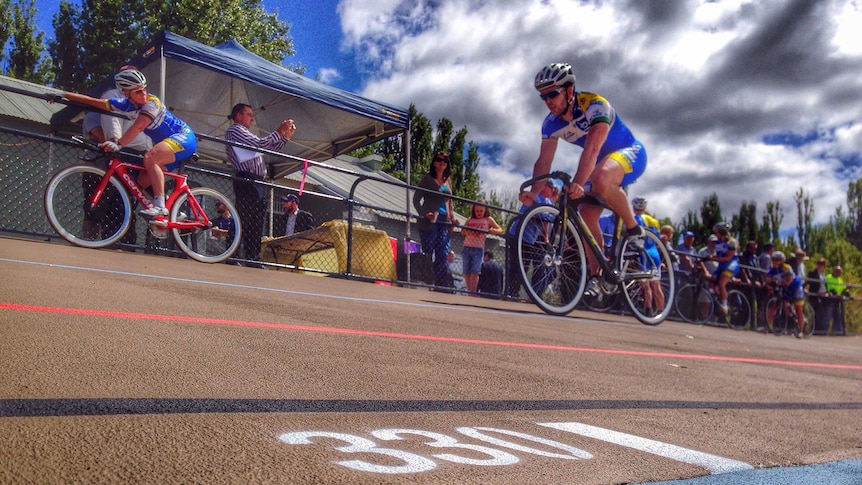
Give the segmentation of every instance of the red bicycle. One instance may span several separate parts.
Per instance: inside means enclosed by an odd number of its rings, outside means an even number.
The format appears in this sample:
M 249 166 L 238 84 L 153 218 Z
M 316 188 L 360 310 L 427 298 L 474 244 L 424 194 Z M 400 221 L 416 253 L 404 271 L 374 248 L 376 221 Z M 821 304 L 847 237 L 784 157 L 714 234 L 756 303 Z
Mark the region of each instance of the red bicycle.
M 72 165 L 57 172 L 48 183 L 44 196 L 45 211 L 50 224 L 61 237 L 73 244 L 89 248 L 107 247 L 120 241 L 130 228 L 133 205 L 129 193 L 145 208 L 153 207 L 153 202 L 137 182 L 135 174 L 144 170 L 144 166 L 121 161 L 111 154 L 101 152 L 96 145 L 77 139 L 80 143 L 99 154 L 90 162 L 107 161 L 107 171 L 93 164 Z M 241 224 L 235 208 L 230 200 L 218 191 L 204 187 L 190 188 L 186 175 L 165 172 L 166 180 L 174 180 L 174 188 L 165 201 L 170 215 L 149 220 L 149 231 L 159 238 L 166 238 L 171 233 L 178 248 L 192 259 L 207 263 L 219 263 L 232 256 L 240 244 Z M 220 211 L 225 209 L 233 216 L 232 233 L 219 237 L 212 230 Z

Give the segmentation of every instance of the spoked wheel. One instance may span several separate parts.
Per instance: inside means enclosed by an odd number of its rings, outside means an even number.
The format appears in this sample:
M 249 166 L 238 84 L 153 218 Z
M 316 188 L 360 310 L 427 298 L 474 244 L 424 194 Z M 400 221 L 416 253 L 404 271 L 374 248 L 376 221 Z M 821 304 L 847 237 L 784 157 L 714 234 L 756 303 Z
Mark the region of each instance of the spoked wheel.
M 786 333 L 789 324 L 788 317 L 783 306 L 783 300 L 778 297 L 771 297 L 768 301 L 766 306 L 767 318 L 767 323 L 773 334 L 779 336 Z
M 220 239 L 212 235 L 211 227 L 203 227 L 191 229 L 171 229 L 178 247 L 191 258 L 201 262 L 210 263 L 219 263 L 230 257 L 239 246 L 241 239 L 241 224 L 234 206 L 231 201 L 218 191 L 204 187 L 191 188 L 191 192 L 198 203 L 199 207 L 191 202 L 186 194 L 181 195 L 172 206 L 170 216 L 171 222 L 202 220 L 201 209 L 210 221 L 216 220 L 219 216 L 215 205 L 219 202 L 226 207 L 234 219 L 235 229 L 234 234 L 229 234 L 226 239 Z
M 623 297 L 635 317 L 642 323 L 648 325 L 658 325 L 668 317 L 672 309 L 675 282 L 671 258 L 660 238 L 650 231 L 644 230 L 644 242 L 642 250 L 631 246 L 628 241 L 623 241 L 618 260 L 622 275 L 621 289 Z
M 82 247 L 95 248 L 105 247 L 120 241 L 129 228 L 131 220 L 131 204 L 129 196 L 120 181 L 112 176 L 96 207 L 89 207 L 89 198 L 106 172 L 99 168 L 87 165 L 74 165 L 58 171 L 48 183 L 44 196 L 44 207 L 49 223 L 60 236 L 71 243 Z
M 806 298 L 803 307 L 804 321 L 803 330 L 803 334 L 805 337 L 809 337 L 813 335 L 814 330 L 815 318 L 816 317 L 814 308 Z
M 563 221 L 557 208 L 551 206 L 539 205 L 530 209 L 524 214 L 518 224 L 517 239 L 517 261 L 523 286 L 531 300 L 546 313 L 557 315 L 566 315 L 574 309 L 583 294 L 587 273 L 586 258 L 582 242 L 571 221 Z
M 675 299 L 675 304 L 677 312 L 685 322 L 697 324 L 702 324 L 710 320 L 714 312 L 714 302 L 707 288 L 703 285 L 689 284 L 680 289 Z
M 748 298 L 739 290 L 732 289 L 728 291 L 728 303 L 729 313 L 726 317 L 728 327 L 735 330 L 743 330 L 747 328 L 752 319 L 752 310 Z

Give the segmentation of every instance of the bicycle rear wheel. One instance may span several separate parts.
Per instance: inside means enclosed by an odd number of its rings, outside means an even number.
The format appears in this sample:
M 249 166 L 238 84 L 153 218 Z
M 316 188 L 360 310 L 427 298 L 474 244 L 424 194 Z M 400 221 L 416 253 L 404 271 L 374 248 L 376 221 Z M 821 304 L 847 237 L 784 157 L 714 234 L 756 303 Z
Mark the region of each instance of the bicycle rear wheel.
M 217 201 L 225 206 L 233 217 L 235 226 L 234 234 L 230 234 L 224 241 L 212 236 L 211 227 L 202 227 L 191 229 L 172 229 L 173 236 L 180 250 L 195 260 L 206 263 L 218 263 L 230 258 L 239 246 L 241 239 L 241 223 L 234 206 L 230 200 L 218 191 L 204 187 L 199 187 L 190 189 L 193 196 L 210 221 L 216 220 L 219 216 L 216 207 Z M 181 194 L 171 207 L 170 221 L 176 222 L 183 217 L 190 221 L 197 220 L 202 220 L 202 215 L 190 202 L 187 194 Z
M 680 289 L 675 298 L 676 311 L 685 322 L 696 324 L 702 324 L 710 320 L 714 312 L 714 301 L 706 287 L 701 285 L 689 284 Z
M 538 205 L 528 210 L 522 217 L 518 225 L 516 244 L 519 271 L 523 286 L 530 299 L 546 313 L 557 315 L 565 315 L 571 312 L 582 297 L 587 276 L 586 257 L 581 239 L 571 221 L 563 221 L 557 208 L 552 206 Z M 545 244 L 544 235 L 548 236 Z
M 642 249 L 634 249 L 625 239 L 619 252 L 618 262 L 622 277 L 621 287 L 623 296 L 634 316 L 644 325 L 658 325 L 668 317 L 672 308 L 675 283 L 671 258 L 660 238 L 650 231 L 644 230 L 644 245 Z
M 728 327 L 735 330 L 744 330 L 748 327 L 752 319 L 752 311 L 750 303 L 748 299 L 742 291 L 732 289 L 728 291 L 728 303 L 729 313 L 726 317 Z
M 814 308 L 807 299 L 804 301 L 803 310 L 804 317 L 803 334 L 805 337 L 809 337 L 813 335 L 814 330 L 815 318 L 816 317 Z
M 46 187 L 44 197 L 44 209 L 50 224 L 59 235 L 71 243 L 82 247 L 95 248 L 105 247 L 120 241 L 129 228 L 131 220 L 131 203 L 128 194 L 119 180 L 112 176 L 96 207 L 89 207 L 88 200 L 105 173 L 102 169 L 88 165 L 74 165 L 62 169 L 53 176 Z

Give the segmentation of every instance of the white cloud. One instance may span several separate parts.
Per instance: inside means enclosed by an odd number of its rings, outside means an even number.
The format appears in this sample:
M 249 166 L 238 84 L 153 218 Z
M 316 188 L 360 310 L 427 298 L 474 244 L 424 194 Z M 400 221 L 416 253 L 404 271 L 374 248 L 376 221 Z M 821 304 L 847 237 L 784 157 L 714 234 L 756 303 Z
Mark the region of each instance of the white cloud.
M 450 118 L 456 127 L 467 126 L 470 140 L 499 147 L 492 159 L 484 158 L 480 171 L 485 189 L 512 190 L 529 174 L 538 152 L 540 124 L 547 111 L 531 86 L 536 71 L 548 62 L 569 61 L 575 68 L 578 89 L 598 92 L 608 98 L 649 151 L 649 168 L 630 192 L 647 197 L 655 214 L 681 221 L 689 210 L 698 211 L 704 198 L 716 192 L 726 217 L 738 211 L 742 201 L 756 202 L 760 212 L 768 202 L 778 200 L 785 209 L 785 226 L 796 225 L 794 195 L 802 186 L 815 202 L 815 218 L 823 223 L 844 201 L 848 175 L 862 175 L 841 161 L 860 153 L 862 129 L 856 122 L 862 112 L 860 9 L 856 1 L 827 0 L 818 2 L 806 0 L 646 2 L 546 0 L 513 1 L 497 0 L 378 1 L 343 0 L 339 6 L 346 47 L 355 51 L 377 76 L 368 80 L 362 95 L 405 107 L 413 102 L 428 119 Z M 573 170 L 580 150 L 561 142 L 554 167 Z M 807 143 L 781 146 L 764 142 L 765 137 L 780 133 L 796 134 Z M 805 138 L 812 133 L 823 133 L 819 139 Z
M 335 81 L 339 79 L 341 76 L 337 69 L 331 68 L 323 68 L 319 70 L 318 75 L 319 81 L 325 84 L 331 84 Z

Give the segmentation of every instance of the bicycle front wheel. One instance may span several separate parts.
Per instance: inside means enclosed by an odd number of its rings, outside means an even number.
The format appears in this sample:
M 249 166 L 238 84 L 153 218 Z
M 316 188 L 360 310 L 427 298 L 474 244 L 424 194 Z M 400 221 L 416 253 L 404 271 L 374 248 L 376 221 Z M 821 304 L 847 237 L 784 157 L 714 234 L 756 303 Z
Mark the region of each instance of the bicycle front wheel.
M 581 239 L 571 221 L 564 221 L 557 207 L 542 205 L 538 205 L 526 211 L 518 225 L 516 244 L 520 277 L 527 294 L 534 303 L 547 313 L 557 315 L 566 315 L 573 310 L 583 295 L 587 274 L 586 257 Z
M 652 231 L 644 230 L 643 248 L 634 248 L 627 240 L 623 241 L 618 258 L 618 264 L 621 271 L 622 280 L 620 284 L 624 298 L 633 315 L 644 325 L 658 325 L 668 317 L 672 310 L 675 282 L 671 258 L 663 242 Z
M 739 290 L 732 289 L 728 291 L 728 302 L 729 314 L 726 316 L 728 327 L 735 330 L 743 330 L 747 328 L 751 320 L 752 312 L 751 306 L 747 297 Z
M 771 297 L 767 302 L 766 306 L 767 324 L 774 335 L 779 336 L 785 333 L 788 328 L 788 318 L 784 309 L 783 300 L 778 297 Z
M 211 227 L 199 227 L 191 229 L 172 228 L 173 237 L 179 248 L 192 259 L 206 263 L 217 263 L 222 262 L 232 256 L 239 246 L 241 239 L 241 222 L 234 206 L 228 198 L 216 190 L 204 187 L 199 187 L 190 189 L 192 195 L 197 202 L 191 201 L 187 194 L 181 194 L 171 207 L 170 222 L 187 221 L 203 221 L 202 211 L 211 222 L 219 217 L 216 206 L 219 202 L 226 207 L 234 220 L 234 228 L 233 233 L 222 239 L 213 236 Z
M 89 165 L 74 165 L 65 168 L 56 173 L 48 183 L 44 196 L 44 209 L 49 223 L 58 234 L 70 243 L 83 247 L 94 248 L 105 247 L 120 241 L 130 227 L 131 217 L 131 203 L 128 194 L 119 180 L 112 176 L 97 204 L 91 207 L 88 200 L 105 174 L 105 170 Z

